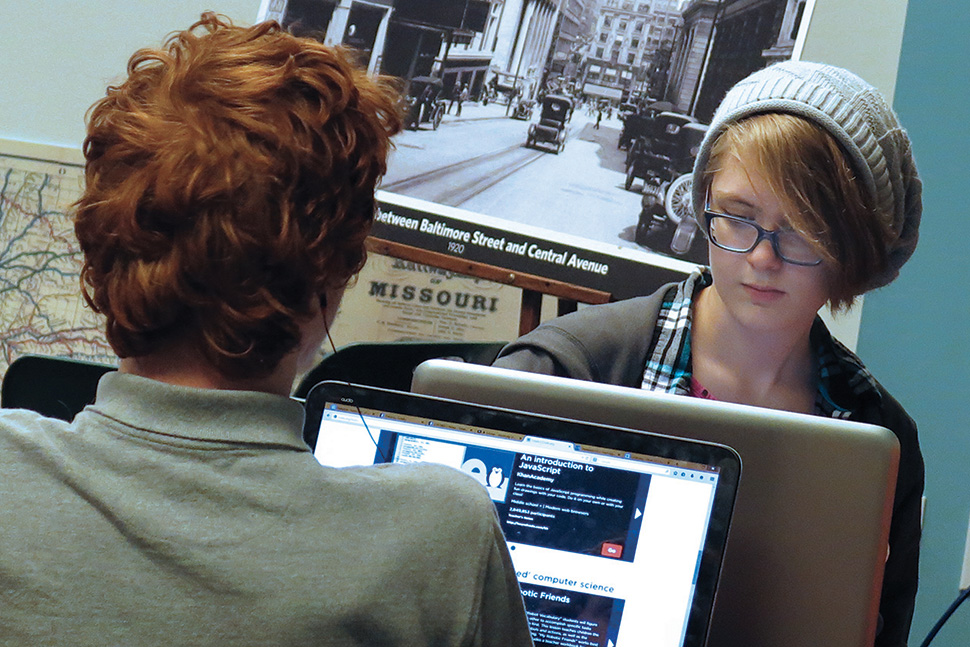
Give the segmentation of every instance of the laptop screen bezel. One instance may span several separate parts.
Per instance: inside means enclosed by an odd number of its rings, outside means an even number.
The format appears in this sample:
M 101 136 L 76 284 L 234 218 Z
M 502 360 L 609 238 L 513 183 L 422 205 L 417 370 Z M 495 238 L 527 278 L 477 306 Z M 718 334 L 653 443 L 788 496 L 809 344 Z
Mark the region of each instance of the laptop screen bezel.
M 307 396 L 304 439 L 312 451 L 315 447 L 323 415 L 327 406 L 332 403 L 407 416 L 428 418 L 456 425 L 494 430 L 609 450 L 660 457 L 671 461 L 713 466 L 717 469 L 718 477 L 704 546 L 698 566 L 695 589 L 684 633 L 683 647 L 701 647 L 706 640 L 741 469 L 740 459 L 734 450 L 726 446 L 656 434 L 492 407 L 487 407 L 430 396 L 338 382 L 322 382 L 314 387 Z

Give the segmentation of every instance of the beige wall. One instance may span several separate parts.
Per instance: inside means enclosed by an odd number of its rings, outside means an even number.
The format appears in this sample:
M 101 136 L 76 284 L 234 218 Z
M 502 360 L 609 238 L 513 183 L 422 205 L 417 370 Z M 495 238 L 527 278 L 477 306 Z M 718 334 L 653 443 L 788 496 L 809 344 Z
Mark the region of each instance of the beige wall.
M 823 62 L 848 68 L 881 90 L 891 101 L 894 92 L 907 7 L 907 0 L 815 0 L 815 7 L 800 57 L 804 60 Z
M 0 138 L 79 148 L 84 136 L 83 118 L 88 107 L 103 95 L 107 83 L 122 76 L 129 56 L 139 47 L 159 44 L 167 34 L 190 25 L 205 10 L 210 9 L 226 15 L 241 24 L 255 23 L 260 0 L 5 0 L 0 25 L 0 88 Z

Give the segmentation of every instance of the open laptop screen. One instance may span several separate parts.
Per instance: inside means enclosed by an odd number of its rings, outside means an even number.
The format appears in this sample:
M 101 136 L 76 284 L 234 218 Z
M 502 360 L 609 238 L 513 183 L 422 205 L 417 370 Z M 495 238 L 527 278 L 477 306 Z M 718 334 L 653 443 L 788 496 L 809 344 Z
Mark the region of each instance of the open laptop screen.
M 491 495 L 509 546 L 536 644 L 577 647 L 633 643 L 663 646 L 703 645 L 739 472 L 737 455 L 726 447 L 552 418 L 502 411 L 427 397 L 326 382 L 308 396 L 306 437 L 321 464 L 338 467 L 394 462 L 428 461 L 448 465 L 475 477 Z

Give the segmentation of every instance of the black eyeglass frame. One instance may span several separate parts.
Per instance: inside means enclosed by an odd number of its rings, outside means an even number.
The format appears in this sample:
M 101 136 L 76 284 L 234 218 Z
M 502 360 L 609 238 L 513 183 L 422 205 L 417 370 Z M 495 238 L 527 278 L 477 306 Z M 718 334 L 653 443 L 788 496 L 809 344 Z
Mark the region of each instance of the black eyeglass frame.
M 752 252 L 762 240 L 768 239 L 774 252 L 782 261 L 793 265 L 809 267 L 816 266 L 822 263 L 822 258 L 809 262 L 792 260 L 784 256 L 781 252 L 778 237 L 784 230 L 766 230 L 752 220 L 711 210 L 710 205 L 710 191 L 708 190 L 704 212 L 707 238 L 716 246 L 727 251 L 746 254 Z M 746 249 L 736 249 L 717 242 L 711 232 L 711 226 L 714 218 L 722 218 L 754 227 L 758 234 L 755 242 Z

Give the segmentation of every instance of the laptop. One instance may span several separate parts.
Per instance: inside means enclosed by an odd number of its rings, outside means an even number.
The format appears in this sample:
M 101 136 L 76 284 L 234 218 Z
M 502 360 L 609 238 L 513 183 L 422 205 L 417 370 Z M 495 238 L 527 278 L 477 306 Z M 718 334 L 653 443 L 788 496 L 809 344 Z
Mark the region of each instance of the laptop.
M 646 645 L 657 647 L 700 647 L 704 646 L 741 466 L 736 452 L 724 446 L 475 405 L 396 391 L 325 381 L 314 387 L 307 396 L 305 438 L 322 464 L 335 468 L 388 462 L 430 461 L 451 466 L 477 479 L 493 499 L 509 547 L 536 645 L 556 647 Z
M 733 447 L 741 456 L 744 473 L 738 493 L 708 641 L 710 647 L 763 647 L 872 646 L 877 627 L 878 609 L 899 456 L 898 441 L 889 430 L 871 425 L 501 369 L 433 359 L 416 368 L 411 390 L 486 405 L 494 405 L 714 442 Z

